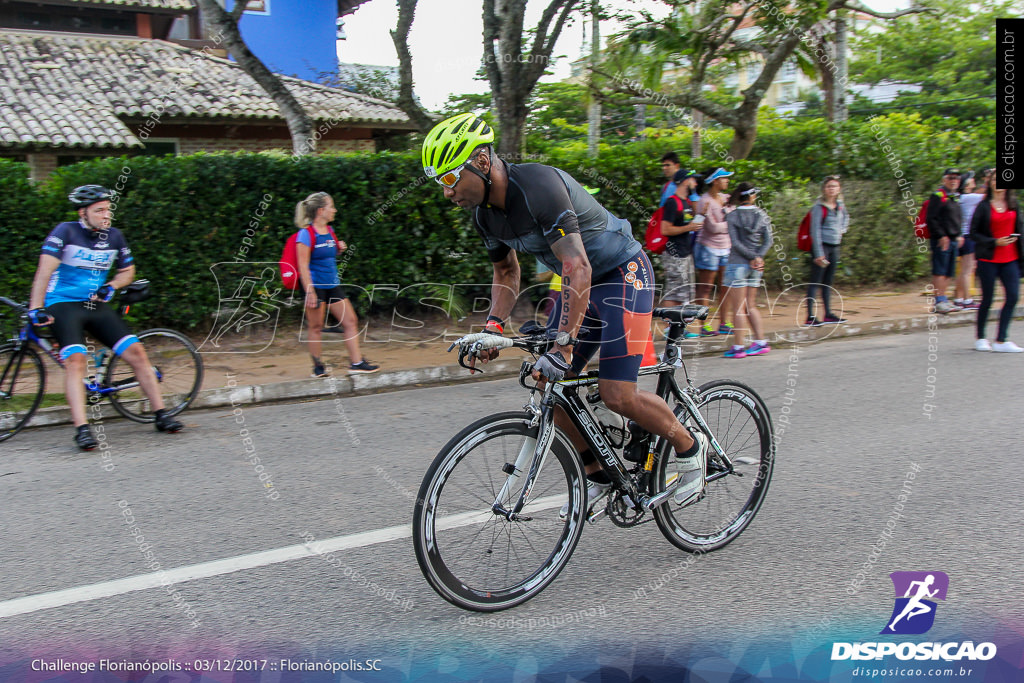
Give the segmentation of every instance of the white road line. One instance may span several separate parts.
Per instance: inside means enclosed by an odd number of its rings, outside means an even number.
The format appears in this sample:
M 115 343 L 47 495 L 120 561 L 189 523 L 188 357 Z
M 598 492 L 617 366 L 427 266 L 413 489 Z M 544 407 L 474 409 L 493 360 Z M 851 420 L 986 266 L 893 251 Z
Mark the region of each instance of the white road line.
M 0 602 L 0 618 L 23 614 L 144 590 L 261 567 L 293 560 L 304 559 L 332 552 L 368 546 L 411 537 L 412 529 L 409 524 L 316 541 L 313 547 L 301 544 L 193 565 L 62 590 L 23 597 Z M 462 513 L 440 518 L 435 522 L 438 529 L 449 529 L 483 522 L 493 518 L 492 512 L 487 511 Z M 559 506 L 566 500 L 566 495 L 544 497 L 531 503 L 530 509 L 538 511 Z

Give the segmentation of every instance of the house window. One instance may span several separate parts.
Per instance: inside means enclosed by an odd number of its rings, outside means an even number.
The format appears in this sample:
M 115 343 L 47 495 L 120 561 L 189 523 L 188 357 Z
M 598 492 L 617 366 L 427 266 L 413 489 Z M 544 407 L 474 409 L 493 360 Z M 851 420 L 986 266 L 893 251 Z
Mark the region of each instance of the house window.
M 142 156 L 175 156 L 178 152 L 177 140 L 155 140 L 151 139 L 144 142 L 144 149 L 138 152 L 137 155 Z
M 795 62 L 786 61 L 782 66 L 780 80 L 787 81 L 792 81 L 796 79 L 797 69 Z
M 761 71 L 761 64 L 758 62 L 752 62 L 747 64 L 746 69 L 746 76 L 748 83 L 752 82 L 757 79 Z

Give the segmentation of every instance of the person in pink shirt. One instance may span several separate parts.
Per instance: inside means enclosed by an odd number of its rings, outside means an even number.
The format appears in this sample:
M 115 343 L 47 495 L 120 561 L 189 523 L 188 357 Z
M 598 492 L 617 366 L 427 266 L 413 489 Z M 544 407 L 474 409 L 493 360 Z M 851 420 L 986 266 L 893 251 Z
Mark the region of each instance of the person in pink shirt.
M 732 333 L 733 325 L 729 320 L 729 313 L 726 309 L 724 298 L 724 276 L 731 248 L 730 238 L 725 216 L 725 205 L 729 197 L 725 193 L 732 173 L 721 167 L 706 174 L 704 183 L 705 191 L 698 202 L 697 213 L 705 218 L 694 247 L 694 262 L 697 278 L 695 303 L 713 306 L 715 302 L 719 303 L 719 327 L 716 331 L 709 321 L 702 327 L 701 336 L 727 335 Z

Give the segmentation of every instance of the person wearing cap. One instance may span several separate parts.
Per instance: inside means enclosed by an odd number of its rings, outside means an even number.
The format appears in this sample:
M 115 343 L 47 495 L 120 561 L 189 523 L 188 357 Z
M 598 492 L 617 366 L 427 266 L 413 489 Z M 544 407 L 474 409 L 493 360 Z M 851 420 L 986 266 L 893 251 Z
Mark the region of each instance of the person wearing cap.
M 107 303 L 113 298 L 115 291 L 133 283 L 135 274 L 134 259 L 121 231 L 111 226 L 111 201 L 116 193 L 98 185 L 86 185 L 73 189 L 67 198 L 77 210 L 78 220 L 59 223 L 48 235 L 43 243 L 29 301 L 29 321 L 37 327 L 51 326 L 65 370 L 65 392 L 75 430 L 74 442 L 82 450 L 92 450 L 99 446 L 90 429 L 86 415 L 85 379 L 89 357 L 85 341 L 85 332 L 123 358 L 132 368 L 154 411 L 157 431 L 173 433 L 181 430 L 183 425 L 167 414 L 156 375 L 141 342 Z M 111 267 L 115 268 L 114 278 L 106 280 Z
M 717 301 L 721 302 L 718 314 L 720 324 L 716 331 L 708 321 L 702 328 L 700 336 L 729 335 L 734 327 L 729 321 L 729 313 L 724 304 L 724 276 L 731 248 L 728 228 L 725 217 L 725 202 L 728 197 L 724 193 L 733 174 L 720 167 L 705 174 L 705 192 L 700 198 L 697 208 L 697 215 L 705 218 L 694 247 L 694 263 L 697 275 L 696 302 L 711 306 Z M 717 281 L 719 287 L 712 293 Z
M 976 309 L 981 305 L 971 297 L 971 290 L 976 268 L 976 246 L 970 236 L 971 219 L 976 208 L 984 198 L 989 177 L 992 173 L 992 169 L 982 169 L 976 175 L 971 171 L 962 176 L 959 189 L 961 209 L 963 216 L 962 226 L 963 244 L 958 250 L 959 266 L 954 291 L 954 305 L 964 309 Z
M 949 281 L 955 276 L 956 258 L 958 249 L 963 246 L 964 240 L 962 233 L 962 214 L 958 190 L 961 175 L 958 169 L 949 168 L 944 171 L 941 186 L 929 196 L 926 214 L 926 223 L 929 231 L 932 256 L 933 291 L 935 297 L 934 312 L 945 314 L 962 309 L 948 300 L 946 293 Z
M 661 159 L 661 166 L 663 174 L 668 181 L 662 187 L 659 203 L 659 207 L 664 206 L 668 200 L 676 191 L 676 183 L 673 179 L 676 173 L 680 171 L 681 167 L 681 163 L 677 153 L 673 151 L 669 151 L 664 154 Z
M 662 234 L 668 237 L 665 252 L 660 256 L 665 276 L 665 285 L 662 306 L 675 306 L 691 303 L 694 294 L 693 275 L 693 258 L 694 232 L 699 230 L 704 218 L 696 216 L 694 201 L 700 198 L 695 194 L 698 178 L 697 172 L 692 170 L 678 170 L 672 178 L 676 186 L 675 197 L 664 205 L 661 227 Z M 692 332 L 686 335 L 689 339 L 699 335 Z

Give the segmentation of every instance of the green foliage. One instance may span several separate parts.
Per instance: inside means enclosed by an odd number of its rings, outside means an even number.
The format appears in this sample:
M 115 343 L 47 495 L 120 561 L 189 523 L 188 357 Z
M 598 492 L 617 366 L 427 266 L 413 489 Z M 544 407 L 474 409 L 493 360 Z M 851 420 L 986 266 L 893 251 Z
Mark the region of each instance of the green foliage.
M 858 56 L 851 65 L 850 72 L 857 75 L 856 82 L 876 84 L 885 80 L 918 85 L 922 92 L 902 94 L 893 104 L 918 106 L 923 116 L 952 116 L 962 120 L 986 118 L 993 116 L 996 72 L 995 53 L 995 20 L 999 17 L 1020 16 L 1022 8 L 1020 0 L 1001 1 L 987 0 L 970 5 L 948 0 L 930 0 L 927 5 L 939 11 L 894 20 L 884 32 L 869 33 L 855 43 Z M 978 96 L 984 99 L 933 104 L 950 100 L 961 100 Z
M 49 214 L 43 213 L 44 207 L 37 192 L 28 179 L 29 169 L 28 164 L 0 159 L 0 230 L 5 236 L 4 258 L 0 260 L 0 294 L 19 301 L 27 301 L 43 238 L 55 222 L 52 210 Z

